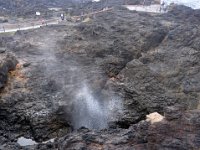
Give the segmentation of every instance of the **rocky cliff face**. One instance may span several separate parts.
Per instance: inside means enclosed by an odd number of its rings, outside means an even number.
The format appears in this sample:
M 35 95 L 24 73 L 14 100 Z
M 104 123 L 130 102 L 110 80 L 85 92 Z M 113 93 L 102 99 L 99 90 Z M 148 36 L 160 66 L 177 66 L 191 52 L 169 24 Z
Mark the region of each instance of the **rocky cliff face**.
M 85 23 L 51 26 L 29 31 L 19 31 L 13 36 L 2 36 L 0 45 L 16 56 L 19 63 L 14 71 L 10 72 L 7 83 L 1 91 L 0 110 L 0 134 L 2 149 L 15 149 L 20 148 L 16 141 L 21 136 L 31 138 L 40 143 L 52 138 L 56 138 L 55 142 L 26 147 L 28 149 L 128 149 L 199 149 L 199 143 L 198 139 L 199 95 L 199 31 L 199 11 L 184 7 L 178 7 L 165 14 L 149 14 L 115 9 L 109 12 L 96 15 L 94 19 Z M 156 111 L 165 117 L 155 122 L 145 121 L 146 115 Z M 85 125 L 88 129 L 73 130 Z M 12 66 L 17 63 L 13 58 L 14 62 Z M 94 130 L 105 128 L 105 130 Z

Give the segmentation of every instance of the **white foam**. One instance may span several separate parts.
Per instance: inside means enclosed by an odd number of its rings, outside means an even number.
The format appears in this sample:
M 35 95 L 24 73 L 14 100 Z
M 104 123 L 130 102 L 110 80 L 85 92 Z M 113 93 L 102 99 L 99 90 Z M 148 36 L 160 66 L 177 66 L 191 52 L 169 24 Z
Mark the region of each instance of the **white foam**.
M 38 143 L 32 140 L 33 139 L 28 139 L 23 137 L 19 137 L 21 138 L 18 138 L 17 143 L 21 146 L 30 146 L 38 144 Z
M 40 143 L 38 143 L 31 139 L 23 138 L 25 137 L 20 137 L 19 139 L 18 137 L 17 143 L 21 146 L 31 146 L 39 144 Z M 53 143 L 55 141 L 54 137 L 53 139 L 51 139 L 47 141 L 41 142 L 44 144 L 49 142 Z

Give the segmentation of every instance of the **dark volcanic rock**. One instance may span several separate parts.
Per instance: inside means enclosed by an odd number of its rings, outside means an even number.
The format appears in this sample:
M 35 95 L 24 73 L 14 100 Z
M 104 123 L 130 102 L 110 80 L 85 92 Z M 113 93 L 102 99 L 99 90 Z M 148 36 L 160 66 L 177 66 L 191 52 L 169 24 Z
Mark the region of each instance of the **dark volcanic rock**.
M 15 57 L 10 54 L 1 54 L 0 57 L 0 88 L 4 87 L 7 81 L 8 77 L 8 72 L 15 69 L 16 65 L 17 65 L 17 61 Z
M 185 109 L 183 106 L 179 105 L 180 106 L 174 106 L 166 107 L 164 111 L 165 112 L 164 115 L 167 120 L 171 120 L 178 119 L 182 117 L 182 113 L 186 110 Z
M 81 129 L 76 132 L 67 135 L 59 139 L 57 139 L 55 145 L 57 145 L 59 150 L 69 149 L 70 150 L 78 150 L 83 149 L 92 150 L 97 149 L 102 150 L 106 149 L 113 150 L 117 149 L 121 150 L 140 149 L 138 150 L 159 149 L 170 149 L 175 150 L 179 149 L 183 150 L 194 149 L 199 149 L 200 145 L 199 144 L 199 127 L 200 123 L 198 118 L 200 114 L 199 110 L 194 110 L 186 112 L 182 111 L 180 117 L 169 121 L 165 120 L 151 124 L 150 122 L 144 121 L 132 126 L 128 129 L 109 130 L 101 131 L 91 131 L 87 129 Z
M 95 19 L 85 23 L 50 26 L 34 30 L 17 32 L 13 37 L 1 37 L 0 45 L 9 48 L 16 56 L 20 63 L 16 70 L 12 71 L 7 84 L 1 93 L 0 108 L 0 136 L 5 146 L 11 146 L 16 143 L 16 139 L 21 136 L 33 139 L 41 143 L 28 149 L 80 149 L 148 149 L 199 149 L 199 118 L 199 110 L 193 110 L 199 108 L 200 75 L 199 60 L 199 36 L 200 30 L 199 26 L 198 15 L 191 15 L 189 13 L 198 14 L 198 10 L 187 10 L 178 17 L 173 11 L 166 14 L 153 14 L 132 12 L 125 10 L 116 10 L 96 15 Z M 152 124 L 144 120 L 146 115 L 155 111 L 165 115 L 165 120 Z M 90 127 L 100 129 L 101 123 L 109 129 L 98 131 L 83 128 L 70 133 L 73 129 L 88 125 L 90 122 L 94 123 Z M 41 142 L 58 136 L 54 144 L 50 143 L 46 144 Z M 116 105 L 112 102 L 118 100 L 123 105 Z M 93 100 L 97 100 L 101 107 L 97 107 Z M 27 62 L 32 64 L 28 67 L 22 65 Z M 179 11 L 185 11 L 184 6 Z M 8 58 L 9 66 L 12 61 Z M 96 117 L 94 110 L 98 110 Z
M 159 123 L 151 126 L 149 129 L 149 138 L 148 136 L 149 144 L 149 148 L 152 149 L 199 149 L 199 142 L 197 142 L 198 138 L 199 131 L 199 123 L 198 119 L 199 115 L 199 110 L 194 110 L 186 112 L 185 112 L 178 118 L 172 121 L 168 121 Z
M 55 150 L 57 149 L 62 150 L 67 149 L 72 150 L 79 150 L 83 149 L 92 150 L 97 149 L 102 150 L 106 149 L 113 150 L 117 149 L 121 150 L 140 149 L 138 150 L 159 149 L 170 149 L 174 150 L 179 149 L 197 149 L 200 147 L 199 140 L 199 127 L 200 123 L 198 118 L 200 114 L 199 110 L 195 110 L 191 111 L 181 111 L 181 117 L 171 120 L 163 120 L 159 122 L 151 123 L 147 121 L 142 121 L 135 125 L 133 125 L 127 129 L 112 129 L 108 130 L 94 131 L 84 128 L 79 129 L 78 131 L 64 136 L 56 139 L 54 143 L 41 144 L 33 146 L 23 147 L 26 149 L 50 149 Z M 10 149 L 18 148 L 18 146 L 10 143 Z
M 70 7 L 74 6 L 77 2 L 78 1 L 68 0 L 50 0 L 52 1 L 46 0 L 19 0 L 21 1 L 15 0 L 11 0 L 3 1 L 5 0 L 0 0 L 0 13 L 1 15 L 10 16 L 8 15 L 16 16 L 20 16 L 25 18 L 28 17 L 35 17 L 35 12 L 37 11 L 39 11 L 43 14 L 40 14 L 47 17 L 49 12 L 51 12 L 47 9 L 50 7 Z

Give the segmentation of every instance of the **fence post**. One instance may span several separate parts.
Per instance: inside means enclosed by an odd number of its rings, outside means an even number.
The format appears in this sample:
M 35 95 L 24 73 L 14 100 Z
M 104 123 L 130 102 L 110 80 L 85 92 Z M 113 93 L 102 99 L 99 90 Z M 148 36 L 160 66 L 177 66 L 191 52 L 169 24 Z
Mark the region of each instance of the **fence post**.
M 3 25 L 3 30 L 5 33 L 5 27 Z

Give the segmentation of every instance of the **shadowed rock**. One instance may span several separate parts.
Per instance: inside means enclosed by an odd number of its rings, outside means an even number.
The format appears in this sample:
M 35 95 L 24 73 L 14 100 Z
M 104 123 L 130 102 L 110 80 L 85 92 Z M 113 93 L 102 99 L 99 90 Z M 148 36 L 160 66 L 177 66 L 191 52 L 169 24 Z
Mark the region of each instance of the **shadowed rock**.
M 0 57 L 0 88 L 4 87 L 7 81 L 8 77 L 8 72 L 14 70 L 16 66 L 18 61 L 17 61 L 15 57 L 10 54 L 1 54 Z

